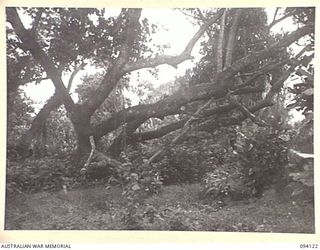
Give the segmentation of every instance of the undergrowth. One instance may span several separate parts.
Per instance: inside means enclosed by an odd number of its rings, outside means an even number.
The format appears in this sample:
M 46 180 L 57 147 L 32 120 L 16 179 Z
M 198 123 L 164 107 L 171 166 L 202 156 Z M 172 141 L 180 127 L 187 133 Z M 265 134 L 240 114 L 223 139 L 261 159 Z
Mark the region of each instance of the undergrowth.
M 201 184 L 187 184 L 162 187 L 161 192 L 148 197 L 140 202 L 132 211 L 128 211 L 125 198 L 120 187 L 114 187 L 108 188 L 100 187 L 72 190 L 66 193 L 62 191 L 51 193 L 44 192 L 33 194 L 18 194 L 7 198 L 6 205 L 6 218 L 5 229 L 10 230 L 113 230 L 160 230 L 183 231 L 268 232 L 275 232 L 314 233 L 314 211 L 311 203 L 290 200 L 285 201 L 274 192 L 265 193 L 262 197 L 244 201 L 231 201 L 227 204 L 214 206 L 204 199 L 198 198 L 201 190 Z

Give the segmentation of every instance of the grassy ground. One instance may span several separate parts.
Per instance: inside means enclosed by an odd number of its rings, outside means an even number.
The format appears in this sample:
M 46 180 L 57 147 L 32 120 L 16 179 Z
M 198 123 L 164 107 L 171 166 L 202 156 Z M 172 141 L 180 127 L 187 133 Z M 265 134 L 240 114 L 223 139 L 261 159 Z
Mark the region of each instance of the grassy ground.
M 164 187 L 161 193 L 148 198 L 141 202 L 138 208 L 126 209 L 126 201 L 122 195 L 121 189 L 116 187 L 108 189 L 101 187 L 95 187 L 84 189 L 72 190 L 65 193 L 63 191 L 54 193 L 21 194 L 6 198 L 6 218 L 5 229 L 10 230 L 94 230 L 119 230 L 132 229 L 155 230 L 180 230 L 215 231 L 228 231 L 303 233 L 314 233 L 314 210 L 311 202 L 286 199 L 272 190 L 266 192 L 262 198 L 243 201 L 230 201 L 225 204 L 213 203 L 199 198 L 200 185 L 196 184 L 191 185 L 175 186 Z

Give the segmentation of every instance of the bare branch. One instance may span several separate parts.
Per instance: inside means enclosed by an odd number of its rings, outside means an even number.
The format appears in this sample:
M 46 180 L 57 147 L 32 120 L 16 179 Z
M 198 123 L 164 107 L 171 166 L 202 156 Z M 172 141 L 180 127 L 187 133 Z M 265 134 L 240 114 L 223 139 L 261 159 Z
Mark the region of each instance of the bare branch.
M 128 63 L 122 70 L 122 74 L 136 70 L 144 68 L 154 67 L 158 66 L 162 64 L 167 64 L 172 66 L 175 67 L 179 64 L 186 60 L 191 59 L 191 53 L 193 48 L 196 43 L 201 37 L 206 30 L 221 17 L 224 12 L 224 9 L 220 9 L 215 16 L 206 23 L 202 25 L 198 31 L 189 42 L 182 53 L 181 54 L 177 56 L 167 55 L 163 55 L 153 58 L 140 60 L 136 62 Z
M 278 12 L 280 9 L 280 7 L 277 7 L 274 14 L 273 21 L 272 21 L 273 23 L 276 19 Z
M 200 20 L 204 23 L 206 23 L 206 20 L 202 12 L 198 7 L 197 10 L 200 17 Z M 209 39 L 212 39 L 211 33 L 210 35 L 208 28 L 206 31 L 207 36 L 208 34 Z
M 278 23 L 291 16 L 295 13 L 292 12 L 289 12 L 278 19 L 275 19 L 276 17 L 276 13 L 277 15 L 278 7 L 275 13 L 275 15 L 273 20 L 268 27 L 269 30 Z
M 239 114 L 241 115 L 217 119 L 215 118 L 208 120 L 194 127 L 194 130 L 199 131 L 206 131 L 210 132 L 222 127 L 224 127 L 241 124 L 244 120 L 248 118 L 247 115 L 243 114 Z M 247 109 L 251 113 L 257 112 L 257 111 L 269 106 L 272 106 L 272 103 L 267 100 L 262 100 L 253 106 Z
M 243 83 L 235 86 L 234 85 L 234 89 L 239 90 L 241 91 L 243 88 L 249 85 L 260 76 L 265 74 L 272 70 L 280 67 L 290 62 L 290 59 L 288 59 L 278 62 L 277 62 L 274 60 L 269 63 L 259 70 L 253 73 L 254 74 Z
M 82 62 L 79 66 L 75 66 L 75 68 L 70 77 L 68 82 L 67 89 L 69 93 L 70 91 L 72 86 L 73 80 L 77 73 L 81 70 L 86 66 L 86 63 Z
M 113 170 L 113 171 L 115 174 L 119 174 L 120 173 L 123 166 L 123 164 L 117 160 L 112 158 L 108 156 L 103 153 L 96 150 L 94 151 L 91 150 L 91 152 L 93 152 L 90 161 L 92 160 L 96 161 L 90 165 L 90 163 L 88 164 L 86 168 L 85 167 L 80 170 L 81 175 L 82 174 L 86 174 L 89 170 L 90 172 L 90 167 L 94 166 L 104 167 L 108 167 Z
M 91 150 L 88 158 L 85 164 L 84 165 L 84 166 L 80 171 L 81 174 L 85 174 L 86 173 L 90 163 L 91 163 L 92 158 L 96 148 L 95 143 L 93 136 L 91 136 L 89 137 L 91 148 Z
M 240 109 L 242 113 L 248 117 L 255 123 L 258 125 L 264 127 L 269 125 L 264 121 L 260 119 L 248 110 L 248 108 L 247 108 L 236 99 L 235 96 L 231 95 L 229 95 L 229 100 L 236 105 Z
M 274 83 L 271 88 L 267 94 L 265 98 L 265 100 L 272 102 L 272 100 L 275 94 L 279 92 L 282 87 L 284 82 L 294 71 L 298 64 L 298 63 L 297 59 L 303 55 L 309 48 L 309 46 L 307 46 L 303 48 L 295 57 L 296 60 L 292 60 L 291 65 L 291 67 Z M 308 63 L 309 62 L 311 61 L 313 57 L 311 55 L 310 57 L 306 57 Z
M 297 69 L 297 72 L 305 76 L 310 79 L 313 79 L 313 74 L 312 74 L 309 72 L 301 68 Z
M 197 115 L 198 115 L 207 107 L 211 104 L 214 99 L 215 98 L 211 98 L 211 99 L 204 104 L 205 105 L 200 106 L 194 114 L 194 115 L 189 118 L 185 123 L 183 126 L 183 127 L 179 134 L 171 141 L 170 145 L 174 145 L 180 142 L 183 138 L 191 129 L 191 123 L 195 120 Z M 164 148 L 163 148 L 154 153 L 153 155 L 150 159 L 149 157 L 148 164 L 149 164 L 155 161 L 163 154 L 164 150 Z

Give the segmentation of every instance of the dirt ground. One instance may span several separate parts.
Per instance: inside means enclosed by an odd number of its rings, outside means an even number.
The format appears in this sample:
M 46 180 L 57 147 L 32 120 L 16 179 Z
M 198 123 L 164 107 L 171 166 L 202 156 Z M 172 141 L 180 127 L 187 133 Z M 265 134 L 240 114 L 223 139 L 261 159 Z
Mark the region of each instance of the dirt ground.
M 261 232 L 290 233 L 315 233 L 314 203 L 310 200 L 302 200 L 284 197 L 273 190 L 269 190 L 260 198 L 238 201 L 230 201 L 218 206 L 199 199 L 199 184 L 172 186 L 164 187 L 161 193 L 152 196 L 142 201 L 134 216 L 128 220 L 128 212 L 125 206 L 125 201 L 121 194 L 121 189 L 116 187 L 108 189 L 104 187 L 93 187 L 85 189 L 70 190 L 66 194 L 62 191 L 53 193 L 20 194 L 6 198 L 5 230 L 124 230 L 128 229 L 151 230 L 198 231 Z M 133 224 L 132 220 L 137 220 Z

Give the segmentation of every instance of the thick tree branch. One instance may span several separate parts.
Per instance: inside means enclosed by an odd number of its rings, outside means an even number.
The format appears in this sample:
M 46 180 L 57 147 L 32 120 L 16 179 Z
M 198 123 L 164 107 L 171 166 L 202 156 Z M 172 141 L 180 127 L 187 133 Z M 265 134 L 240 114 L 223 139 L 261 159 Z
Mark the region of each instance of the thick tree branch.
M 260 124 L 260 121 L 256 119 L 257 117 L 251 114 L 265 107 L 273 105 L 273 96 L 280 90 L 283 85 L 284 81 L 288 78 L 293 71 L 297 62 L 293 66 L 276 81 L 271 88 L 264 99 L 252 107 L 248 109 L 249 108 L 242 109 L 243 114 L 236 117 L 232 117 L 227 119 L 216 119 L 207 121 L 196 127 L 199 129 L 203 129 L 207 130 L 209 129 L 218 128 L 222 126 L 226 126 L 238 124 L 247 118 L 252 119 Z M 127 145 L 136 142 L 158 138 L 183 127 L 189 119 L 184 119 L 177 122 L 164 126 L 157 130 L 153 131 L 138 133 L 134 133 L 128 137 L 126 141 Z M 218 114 L 225 113 L 229 112 L 240 105 L 236 103 L 231 103 L 226 105 L 221 106 L 211 109 L 202 111 L 202 117 L 206 117 Z M 301 51 L 301 52 L 297 54 L 296 59 L 303 55 L 304 52 L 308 50 L 308 46 Z M 157 153 L 156 158 L 162 153 Z M 241 108 L 244 107 L 240 104 Z M 261 124 L 265 125 L 262 121 Z M 214 127 L 209 127 L 212 125 Z M 308 59 L 311 60 L 311 57 Z
M 282 50 L 286 47 L 290 45 L 294 42 L 298 40 L 302 37 L 309 34 L 313 31 L 313 27 L 305 26 L 289 34 L 285 37 L 279 41 L 260 51 L 256 51 L 252 52 L 245 57 L 240 59 L 236 61 L 228 68 L 219 74 L 218 79 L 222 80 L 230 78 L 239 72 L 245 67 L 254 63 L 270 57 L 276 53 Z
M 170 144 L 171 145 L 173 145 L 178 144 L 191 129 L 191 123 L 198 118 L 196 118 L 205 108 L 209 107 L 212 102 L 213 102 L 214 98 L 211 98 L 211 99 L 204 104 L 205 105 L 200 106 L 197 110 L 184 124 L 182 128 L 182 129 L 178 135 L 174 137 Z M 149 164 L 155 161 L 164 153 L 165 149 L 163 148 L 162 148 L 152 155 L 152 157 L 148 160 L 148 164 Z
M 61 101 L 58 95 L 54 94 L 43 107 L 36 116 L 33 120 L 30 129 L 25 132 L 18 141 L 17 145 L 16 146 L 17 148 L 22 154 L 29 149 L 33 138 L 34 138 L 44 125 L 46 121 L 49 116 L 51 111 L 56 109 L 61 105 Z
M 7 20 L 10 22 L 16 33 L 22 42 L 23 50 L 29 50 L 36 61 L 38 61 L 52 81 L 56 89 L 57 93 L 62 99 L 65 105 L 67 110 L 72 113 L 74 107 L 74 103 L 65 86 L 61 78 L 59 70 L 55 68 L 54 64 L 51 60 L 45 53 L 38 43 L 36 39 L 33 34 L 24 27 L 17 12 L 16 8 L 7 8 Z
M 142 118 L 142 119 L 135 120 L 125 125 L 121 132 L 113 141 L 111 145 L 108 149 L 107 151 L 114 157 L 118 157 L 122 150 L 122 149 L 126 147 L 126 145 L 129 145 L 131 140 L 131 137 L 134 132 L 141 124 L 145 122 L 146 119 Z
M 226 12 L 224 12 L 222 16 L 220 24 L 220 28 L 218 40 L 217 49 L 217 57 L 216 55 L 217 62 L 216 60 L 217 67 L 217 71 L 218 73 L 222 72 L 223 68 L 223 54 L 224 50 L 225 26 Z
M 267 73 L 275 69 L 279 68 L 287 63 L 289 63 L 291 59 L 286 59 L 288 60 L 279 61 L 281 62 L 272 61 L 257 71 L 243 83 L 241 84 L 235 85 L 233 89 L 239 90 L 240 91 L 247 86 L 248 86 L 254 82 L 258 77 Z
M 138 142 L 141 142 L 158 138 L 183 127 L 188 120 L 188 117 L 181 120 L 164 126 L 163 126 L 158 129 L 152 131 L 142 132 L 134 132 L 146 119 L 137 120 L 129 123 L 126 126 L 126 132 L 119 135 L 113 142 L 108 151 L 112 156 L 117 157 L 120 153 L 123 148 L 123 136 L 125 136 L 125 144 L 128 145 Z M 226 105 L 218 106 L 214 108 L 208 109 L 201 112 L 200 118 L 205 118 L 213 115 L 217 115 L 229 112 L 238 107 L 234 104 L 228 104 Z
M 87 111 L 89 115 L 92 115 L 95 111 L 105 100 L 109 96 L 111 92 L 116 86 L 118 82 L 123 75 L 123 70 L 124 66 L 128 63 L 133 44 L 138 34 L 139 20 L 141 13 L 141 9 L 127 9 L 125 15 L 127 24 L 124 29 L 121 35 L 122 37 L 122 41 L 119 55 L 112 66 L 105 75 L 100 85 L 97 89 L 94 94 L 94 98 L 91 98 L 85 102 L 82 106 L 85 106 Z M 120 15 L 124 15 L 121 12 Z
M 182 53 L 181 54 L 177 56 L 167 55 L 162 55 L 154 58 L 148 59 L 138 60 L 140 61 L 128 63 L 122 70 L 122 74 L 140 69 L 145 68 L 155 67 L 163 64 L 167 64 L 172 66 L 175 67 L 179 64 L 186 60 L 191 59 L 191 53 L 193 48 L 196 43 L 207 29 L 218 20 L 219 20 L 223 13 L 224 13 L 224 9 L 220 9 L 214 17 L 206 23 L 202 25 L 195 35 L 193 37 L 189 42 Z
M 155 139 L 163 136 L 178 129 L 182 128 L 189 119 L 188 118 L 184 118 L 184 119 L 172 123 L 168 125 L 163 126 L 156 130 L 144 132 L 138 132 L 134 133 L 130 136 L 130 140 L 127 140 L 127 143 L 139 142 L 147 140 Z M 219 106 L 205 110 L 204 109 L 201 113 L 201 118 L 205 118 L 210 116 L 217 115 L 229 112 L 238 107 L 234 104 L 224 104 L 226 105 Z
M 110 118 L 104 121 L 93 129 L 94 131 L 95 137 L 99 138 L 107 133 L 112 131 L 120 126 L 126 122 L 130 122 L 136 119 L 145 118 L 164 116 L 171 115 L 178 113 L 181 106 L 185 104 L 190 102 L 199 100 L 208 99 L 212 97 L 217 98 L 223 97 L 227 93 L 224 86 L 212 86 L 212 83 L 205 83 L 187 88 L 181 89 L 172 95 L 164 99 L 152 104 L 143 104 L 131 107 L 118 112 L 112 114 Z
M 127 145 L 138 142 L 142 142 L 148 140 L 159 138 L 179 129 L 183 127 L 188 120 L 187 118 L 181 120 L 162 127 L 158 129 L 152 131 L 136 133 L 133 133 L 127 141 Z M 238 124 L 248 117 L 242 114 L 235 117 L 225 118 L 218 118 L 217 116 L 204 122 L 200 124 L 195 126 L 192 130 L 200 130 L 202 129 L 209 130 L 209 124 L 215 124 L 211 131 L 218 128 L 225 126 L 229 126 L 233 125 Z M 210 117 L 208 116 L 223 114 L 229 112 L 238 106 L 234 104 L 228 104 L 208 110 L 203 111 L 203 117 Z M 259 110 L 272 105 L 272 103 L 265 101 L 261 101 L 247 110 L 252 113 L 253 113 Z
M 237 36 L 238 27 L 240 20 L 241 15 L 243 10 L 241 9 L 236 9 L 236 12 L 233 19 L 233 22 L 228 35 L 228 40 L 226 48 L 225 66 L 226 68 L 231 66 L 232 62 L 232 58 L 235 42 L 236 34 Z
M 56 92 L 46 103 L 35 117 L 32 122 L 30 129 L 25 132 L 18 141 L 17 146 L 20 150 L 20 152 L 23 152 L 23 150 L 28 150 L 30 147 L 32 140 L 40 130 L 44 127 L 47 120 L 50 115 L 51 112 L 57 109 L 62 105 L 62 101 L 58 94 Z M 70 91 L 74 77 L 85 65 L 83 62 L 80 66 L 76 67 L 74 71 L 72 73 L 69 79 L 68 87 L 68 91 Z
M 230 78 L 243 68 L 257 61 L 270 57 L 272 53 L 280 47 L 287 46 L 310 32 L 310 27 L 304 27 L 286 36 L 280 41 L 265 49 L 259 52 L 253 52 L 246 57 L 238 60 L 230 67 L 219 74 L 221 77 L 218 83 L 205 83 L 182 89 L 170 96 L 154 104 L 145 104 L 132 107 L 113 114 L 110 118 L 104 121 L 93 129 L 95 137 L 99 138 L 112 131 L 122 125 L 124 121 L 128 122 L 145 117 L 149 118 L 151 117 L 172 115 L 177 113 L 181 106 L 194 101 L 203 100 L 212 98 L 221 98 L 225 97 L 232 86 L 231 81 L 227 79 Z
M 307 46 L 303 48 L 295 57 L 296 60 L 292 60 L 292 63 L 289 69 L 274 83 L 269 91 L 266 95 L 265 100 L 271 102 L 273 101 L 273 97 L 280 91 L 283 86 L 283 82 L 292 74 L 299 63 L 299 62 L 297 59 L 303 55 L 309 48 L 309 46 Z M 313 57 L 314 56 L 307 56 L 305 57 L 306 63 L 312 62 L 311 61 Z
M 208 120 L 198 125 L 192 129 L 198 130 L 213 131 L 213 130 L 221 127 L 239 124 L 243 121 L 248 118 L 252 119 L 253 121 L 262 126 L 268 125 L 263 121 L 258 118 L 253 113 L 263 108 L 273 105 L 273 98 L 276 93 L 282 88 L 283 84 L 294 70 L 298 63 L 297 61 L 292 61 L 293 64 L 286 73 L 283 74 L 273 85 L 267 94 L 265 98 L 250 108 L 247 108 L 237 102 L 232 102 L 229 104 L 217 107 L 212 109 L 206 110 L 202 110 L 202 116 L 203 118 L 218 114 L 225 113 L 229 112 L 239 106 L 243 114 L 233 117 L 218 119 L 216 118 Z M 164 126 L 157 130 L 139 133 L 133 133 L 127 140 L 127 145 L 135 142 L 139 142 L 153 139 L 161 137 L 169 133 L 181 128 L 185 126 L 189 119 L 184 119 L 165 126 Z M 308 45 L 297 54 L 295 58 L 297 59 L 303 55 L 305 51 L 308 51 Z M 151 161 L 155 160 L 161 153 L 159 150 L 155 155 Z M 308 60 L 311 61 L 312 57 L 308 57 Z

